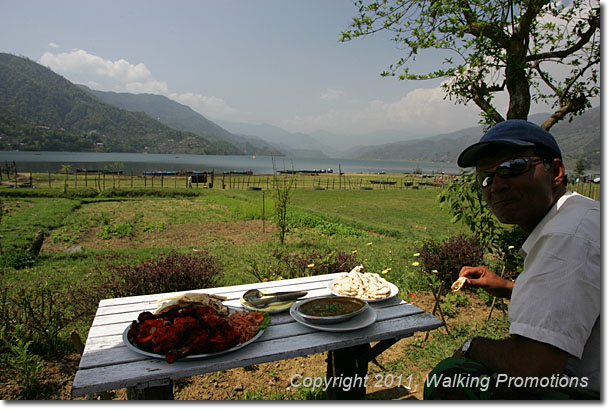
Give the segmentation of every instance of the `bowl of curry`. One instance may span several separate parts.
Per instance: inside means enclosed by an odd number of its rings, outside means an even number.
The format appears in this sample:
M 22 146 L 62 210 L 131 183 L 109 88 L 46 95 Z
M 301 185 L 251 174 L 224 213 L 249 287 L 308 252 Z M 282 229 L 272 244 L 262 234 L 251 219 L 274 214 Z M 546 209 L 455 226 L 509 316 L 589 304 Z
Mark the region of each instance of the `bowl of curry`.
M 364 312 L 368 305 L 366 301 L 350 297 L 333 296 L 331 297 L 324 296 L 310 299 L 300 302 L 296 309 L 297 314 L 307 321 L 313 323 L 336 323 L 348 320 Z

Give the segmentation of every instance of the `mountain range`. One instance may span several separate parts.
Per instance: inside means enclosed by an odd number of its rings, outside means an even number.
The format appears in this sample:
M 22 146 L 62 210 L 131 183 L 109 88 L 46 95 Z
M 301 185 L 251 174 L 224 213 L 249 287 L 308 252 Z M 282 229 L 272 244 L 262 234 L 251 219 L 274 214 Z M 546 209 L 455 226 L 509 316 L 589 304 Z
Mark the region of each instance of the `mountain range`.
M 479 140 L 485 131 L 481 125 L 446 134 L 406 141 L 397 142 L 375 146 L 363 147 L 351 152 L 352 156 L 364 159 L 423 160 L 446 162 L 454 162 L 463 149 Z M 573 167 L 578 159 L 582 158 L 589 167 L 599 168 L 601 163 L 601 111 L 600 106 L 586 111 L 583 115 L 576 117 L 571 121 L 562 121 L 556 124 L 550 131 L 556 139 L 562 151 L 564 161 L 569 168 Z M 529 116 L 528 120 L 534 123 L 540 124 L 549 117 L 549 113 L 540 113 Z
M 250 124 L 207 119 L 187 106 L 160 95 L 120 93 L 93 90 L 83 85 L 76 85 L 48 69 L 26 58 L 0 53 L 0 150 L 13 150 L 140 152 L 251 155 L 288 155 L 296 157 L 319 157 L 409 160 L 454 162 L 461 150 L 479 139 L 484 129 L 479 126 L 433 136 L 416 136 L 403 131 L 387 130 L 354 136 L 341 135 L 320 130 L 309 134 L 290 132 L 269 124 Z M 568 167 L 572 167 L 578 158 L 583 158 L 589 167 L 599 168 L 601 160 L 601 120 L 599 107 L 587 111 L 571 122 L 562 121 L 553 127 L 551 131 L 562 149 Z M 533 122 L 541 124 L 549 114 L 536 114 L 528 118 Z M 377 145 L 367 145 L 367 141 L 376 141 Z

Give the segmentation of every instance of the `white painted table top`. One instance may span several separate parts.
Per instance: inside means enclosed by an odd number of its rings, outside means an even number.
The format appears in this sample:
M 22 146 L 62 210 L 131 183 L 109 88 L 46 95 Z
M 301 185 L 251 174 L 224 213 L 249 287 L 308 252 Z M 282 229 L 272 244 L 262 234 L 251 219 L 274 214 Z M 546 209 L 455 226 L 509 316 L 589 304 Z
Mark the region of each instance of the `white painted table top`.
M 147 295 L 101 300 L 86 342 L 85 349 L 72 385 L 72 397 L 127 387 L 145 388 L 168 384 L 172 380 L 196 375 L 308 355 L 388 339 L 398 339 L 411 336 L 415 332 L 431 330 L 443 325 L 440 320 L 416 306 L 406 303 L 397 297 L 370 304 L 377 312 L 377 322 L 362 329 L 342 333 L 318 331 L 298 323 L 286 312 L 271 315 L 271 324 L 258 340 L 239 350 L 223 355 L 197 360 L 186 360 L 168 364 L 165 360 L 151 358 L 134 352 L 125 346 L 122 339 L 123 330 L 143 311 L 154 311 L 159 299 L 186 292 Z M 331 294 L 326 286 L 342 272 L 317 276 L 198 290 L 193 291 L 227 296 L 227 306 L 241 307 L 239 300 L 246 290 L 255 288 L 276 291 L 291 291 L 304 290 L 308 291 L 306 298 Z

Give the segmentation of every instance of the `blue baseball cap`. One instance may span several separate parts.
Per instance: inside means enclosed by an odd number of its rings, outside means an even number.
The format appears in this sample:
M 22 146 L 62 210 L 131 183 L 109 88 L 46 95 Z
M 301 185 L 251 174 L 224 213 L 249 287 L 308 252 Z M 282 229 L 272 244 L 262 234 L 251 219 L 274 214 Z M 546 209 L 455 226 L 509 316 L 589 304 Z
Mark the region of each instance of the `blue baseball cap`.
M 548 131 L 537 125 L 525 120 L 514 119 L 503 121 L 497 124 L 485 133 L 478 143 L 473 144 L 464 150 L 458 158 L 457 162 L 460 167 L 474 167 L 480 158 L 481 150 L 491 145 L 496 145 L 532 147 L 537 147 L 542 149 L 557 158 L 562 159 L 561 151 L 555 139 Z

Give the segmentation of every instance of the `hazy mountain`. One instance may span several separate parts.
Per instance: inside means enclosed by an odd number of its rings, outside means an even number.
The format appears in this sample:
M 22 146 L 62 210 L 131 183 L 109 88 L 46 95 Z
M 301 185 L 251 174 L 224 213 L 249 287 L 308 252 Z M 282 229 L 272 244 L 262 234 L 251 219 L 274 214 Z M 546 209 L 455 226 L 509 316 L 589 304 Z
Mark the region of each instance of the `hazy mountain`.
M 418 136 L 399 130 L 383 130 L 357 135 L 347 135 L 321 130 L 315 131 L 309 134 L 301 133 L 292 133 L 279 127 L 267 124 L 238 123 L 219 120 L 214 121 L 231 132 L 243 136 L 256 136 L 295 156 L 316 156 L 342 158 L 350 158 L 353 151 L 359 147 L 370 145 L 371 140 L 380 143 L 387 143 L 412 139 Z
M 308 134 L 300 133 L 291 133 L 279 127 L 268 124 L 255 124 L 232 122 L 218 120 L 214 121 L 232 133 L 242 136 L 257 137 L 271 144 L 284 152 L 293 156 L 304 157 L 332 157 L 336 155 L 337 151 L 319 141 Z
M 293 133 L 268 124 L 251 124 L 220 121 L 212 122 L 186 106 L 159 95 L 100 92 L 78 87 L 48 69 L 28 59 L 0 52 L 0 149 L 37 150 L 143 152 L 219 154 L 267 154 L 280 155 L 280 151 L 296 157 L 394 159 L 454 162 L 462 150 L 479 139 L 483 131 L 479 126 L 419 139 L 405 132 L 388 130 L 354 136 L 347 136 L 319 130 L 311 134 Z M 584 158 L 591 167 L 599 167 L 601 160 L 601 125 L 600 108 L 594 108 L 570 122 L 563 120 L 551 129 L 562 149 L 567 166 L 572 168 L 578 158 Z M 530 117 L 531 121 L 541 124 L 549 114 L 537 114 Z M 365 146 L 368 141 L 394 141 L 385 144 Z
M 186 106 L 161 95 L 149 94 L 139 94 L 108 92 L 93 90 L 83 85 L 78 86 L 108 103 L 132 112 L 143 112 L 164 124 L 178 130 L 191 132 L 206 138 L 220 146 L 224 146 L 228 143 L 239 148 L 241 154 L 276 155 L 283 155 L 279 151 L 260 139 L 243 137 L 233 134 Z
M 385 144 L 399 141 L 403 141 L 421 137 L 410 133 L 406 131 L 387 129 L 389 130 L 379 130 L 372 132 L 355 135 L 347 135 L 329 132 L 322 130 L 318 130 L 311 133 L 309 135 L 319 141 L 323 141 L 328 146 L 341 156 L 349 156 L 350 151 L 357 147 L 370 145 L 372 140 L 380 144 Z
M 409 141 L 404 141 L 387 144 L 363 147 L 350 153 L 355 157 L 365 159 L 395 159 L 430 161 L 455 162 L 461 150 L 478 141 L 483 134 L 483 128 L 479 126 L 450 133 Z M 567 167 L 573 167 L 577 159 L 582 157 L 592 167 L 599 168 L 601 161 L 601 128 L 600 107 L 587 110 L 583 115 L 574 118 L 572 122 L 565 120 L 560 122 L 551 128 L 550 132 L 554 135 L 562 151 Z M 546 113 L 531 115 L 529 121 L 540 124 L 550 116 Z
M 47 68 L 28 59 L 0 52 L 0 106 L 4 108 L 0 116 L 4 136 L 0 141 L 0 149 L 42 150 L 48 148 L 50 143 L 60 143 L 56 146 L 64 150 L 98 150 L 120 152 L 195 153 L 206 154 L 226 154 L 241 153 L 239 149 L 230 143 L 218 144 L 191 132 L 177 131 L 141 112 L 130 112 L 106 103 Z M 34 129 L 30 133 L 28 127 Z

